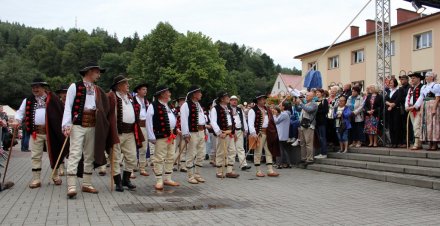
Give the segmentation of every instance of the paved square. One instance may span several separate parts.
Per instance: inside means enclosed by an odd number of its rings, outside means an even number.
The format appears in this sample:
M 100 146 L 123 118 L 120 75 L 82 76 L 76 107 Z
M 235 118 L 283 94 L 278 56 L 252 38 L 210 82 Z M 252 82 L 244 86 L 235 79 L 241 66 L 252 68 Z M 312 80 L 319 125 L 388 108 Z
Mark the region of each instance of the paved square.
M 248 172 L 237 171 L 242 175 L 237 179 L 216 179 L 214 168 L 207 164 L 202 174 L 208 179 L 206 184 L 191 185 L 186 182 L 184 173 L 175 173 L 173 177 L 183 185 L 178 188 L 166 188 L 164 192 L 159 193 L 153 190 L 154 177 L 137 176 L 133 181 L 138 187 L 136 191 L 110 192 L 109 176 L 94 176 L 94 185 L 99 191 L 99 195 L 79 193 L 76 199 L 68 200 L 66 194 L 65 176 L 61 186 L 48 185 L 50 172 L 46 153 L 42 174 L 43 180 L 42 187 L 38 189 L 27 188 L 31 178 L 30 154 L 14 150 L 7 177 L 8 180 L 13 180 L 16 184 L 13 188 L 0 193 L 0 225 L 7 225 L 440 225 L 440 191 L 433 190 L 377 181 L 300 169 L 282 169 L 280 178 L 256 178 L 253 169 Z

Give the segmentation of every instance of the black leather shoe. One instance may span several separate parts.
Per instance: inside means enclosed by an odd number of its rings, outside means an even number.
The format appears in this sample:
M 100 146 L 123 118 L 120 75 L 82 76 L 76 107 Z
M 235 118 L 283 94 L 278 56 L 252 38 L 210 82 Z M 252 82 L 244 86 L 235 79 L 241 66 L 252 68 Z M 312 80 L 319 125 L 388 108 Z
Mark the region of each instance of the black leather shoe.
M 123 172 L 122 185 L 128 187 L 129 190 L 132 190 L 136 188 L 136 186 L 131 183 L 130 178 L 131 172 L 127 171 L 125 171 Z
M 120 175 L 116 175 L 115 177 L 114 175 L 114 182 L 116 186 L 115 190 L 119 192 L 123 192 L 124 190 L 123 185 L 122 187 L 122 183 L 121 176 Z

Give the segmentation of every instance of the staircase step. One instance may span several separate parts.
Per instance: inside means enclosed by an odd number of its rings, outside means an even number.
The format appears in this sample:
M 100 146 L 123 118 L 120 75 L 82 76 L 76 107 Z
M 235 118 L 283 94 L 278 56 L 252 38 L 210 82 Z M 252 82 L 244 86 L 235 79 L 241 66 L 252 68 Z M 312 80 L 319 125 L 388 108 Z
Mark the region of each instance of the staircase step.
M 374 162 L 389 163 L 391 164 L 408 165 L 426 167 L 440 168 L 440 161 L 437 159 L 419 158 L 407 157 L 391 156 L 372 154 L 349 153 L 328 153 L 328 158 L 343 159 L 356 160 L 361 161 Z
M 431 177 L 398 173 L 378 171 L 367 169 L 354 168 L 342 166 L 319 164 L 318 163 L 307 166 L 307 169 L 323 172 L 339 174 L 364 178 L 382 181 L 395 183 L 420 187 L 433 189 L 440 190 L 440 179 Z
M 424 167 L 419 166 L 403 165 L 394 164 L 377 162 L 370 162 L 354 160 L 340 159 L 332 159 L 326 158 L 328 159 L 316 159 L 316 162 L 320 164 L 331 165 L 350 167 L 357 168 L 367 169 L 379 171 L 384 171 L 400 173 L 419 175 L 425 176 L 436 177 L 440 177 L 440 168 Z
M 351 154 L 352 153 L 367 154 L 376 155 L 395 156 L 402 157 L 421 158 L 436 159 L 440 159 L 440 151 L 427 151 L 421 150 L 413 151 L 405 149 L 387 148 L 383 147 L 375 148 L 361 147 L 359 148 L 354 148 L 350 149 Z

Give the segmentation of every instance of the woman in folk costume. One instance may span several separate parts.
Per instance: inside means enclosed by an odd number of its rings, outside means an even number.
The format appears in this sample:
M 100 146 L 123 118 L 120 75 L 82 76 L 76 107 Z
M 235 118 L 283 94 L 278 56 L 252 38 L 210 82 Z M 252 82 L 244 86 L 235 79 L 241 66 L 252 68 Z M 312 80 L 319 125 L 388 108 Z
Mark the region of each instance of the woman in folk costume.
M 421 108 L 422 120 L 422 130 L 421 135 L 422 141 L 429 141 L 429 147 L 427 150 L 438 150 L 438 142 L 440 142 L 440 103 L 439 105 L 440 97 L 440 84 L 436 83 L 437 76 L 438 75 L 432 72 L 428 72 L 425 76 L 426 83 L 421 90 L 421 94 L 423 98 L 419 98 L 418 102 L 420 102 L 422 106 Z
M 278 136 L 275 123 L 271 112 L 266 106 L 266 102 L 267 96 L 263 94 L 260 94 L 255 97 L 255 101 L 256 105 L 251 109 L 249 110 L 248 117 L 248 123 L 250 136 L 254 139 L 249 139 L 250 146 L 253 146 L 252 141 L 257 143 L 254 155 L 254 164 L 257 170 L 256 177 L 263 177 L 266 175 L 262 172 L 260 164 L 263 147 L 265 151 L 266 162 L 268 173 L 267 175 L 271 177 L 276 177 L 280 175 L 273 170 L 273 158 L 280 155 L 279 147 L 279 143 Z
M 64 107 L 63 104 L 57 96 L 52 92 L 48 91 L 49 86 L 46 82 L 39 78 L 37 78 L 31 83 L 32 91 L 32 95 L 25 99 L 23 101 L 15 116 L 16 121 L 15 126 L 20 125 L 23 120 L 24 120 L 26 127 L 26 131 L 31 134 L 30 145 L 32 156 L 32 167 L 33 177 L 32 181 L 29 185 L 30 188 L 36 188 L 41 187 L 41 177 L 43 149 L 47 150 L 49 156 L 51 167 L 58 169 L 59 165 L 56 167 L 56 162 L 62 148 L 63 142 L 65 139 L 61 129 L 61 125 Z M 51 178 L 56 185 L 61 185 L 62 181 L 57 172 Z M 65 147 L 62 158 L 67 154 L 68 148 Z
M 154 186 L 156 190 L 163 190 L 164 186 L 181 186 L 171 178 L 173 170 L 174 154 L 174 144 L 176 136 L 173 132 L 176 126 L 176 118 L 168 104 L 171 99 L 171 93 L 168 87 L 162 86 L 158 86 L 154 95 L 156 100 L 148 107 L 147 114 L 147 128 L 148 140 L 155 145 L 155 153 L 153 157 L 154 171 L 156 178 L 156 185 Z

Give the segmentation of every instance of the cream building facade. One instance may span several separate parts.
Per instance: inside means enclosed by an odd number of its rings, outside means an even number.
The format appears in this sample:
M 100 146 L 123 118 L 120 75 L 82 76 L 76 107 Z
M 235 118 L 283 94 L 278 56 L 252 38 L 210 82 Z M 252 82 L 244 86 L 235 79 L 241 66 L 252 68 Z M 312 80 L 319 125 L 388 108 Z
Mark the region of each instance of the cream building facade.
M 440 72 L 440 12 L 434 14 L 421 16 L 414 12 L 404 9 L 397 9 L 397 24 L 391 27 L 391 38 L 392 74 L 397 77 L 401 74 L 411 72 L 424 72 L 431 71 Z M 321 71 L 324 88 L 334 85 L 359 82 L 367 85 L 376 83 L 376 57 L 375 24 L 375 20 L 366 20 L 366 34 L 359 37 L 359 27 L 351 26 L 351 39 L 335 44 L 326 55 L 320 58 L 319 62 L 316 63 L 317 70 Z M 296 56 L 295 59 L 300 59 L 302 62 L 302 74 L 304 78 L 308 71 L 320 56 L 323 54 L 327 47 L 319 49 Z

